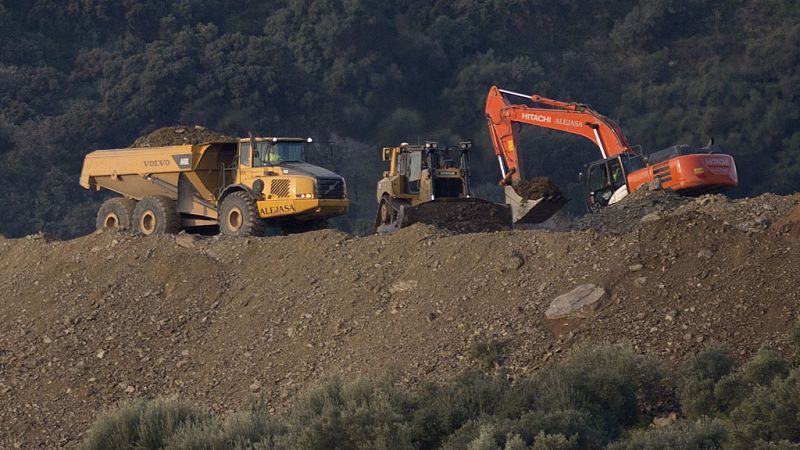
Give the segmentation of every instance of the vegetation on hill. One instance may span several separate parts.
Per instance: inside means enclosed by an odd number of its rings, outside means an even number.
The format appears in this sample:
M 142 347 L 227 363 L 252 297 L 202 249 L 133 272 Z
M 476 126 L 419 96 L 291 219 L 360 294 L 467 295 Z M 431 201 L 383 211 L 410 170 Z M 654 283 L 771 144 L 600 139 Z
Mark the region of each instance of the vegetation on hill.
M 83 156 L 92 149 L 127 146 L 138 136 L 165 125 L 197 123 L 230 134 L 262 133 L 312 135 L 321 143 L 315 158 L 347 175 L 357 205 L 340 227 L 361 231 L 374 213 L 371 191 L 381 169 L 377 147 L 405 141 L 474 139 L 474 174 L 486 193 L 498 177 L 484 126 L 483 99 L 490 85 L 592 104 L 596 109 L 619 121 L 634 144 L 641 144 L 647 153 L 677 143 L 705 144 L 710 137 L 737 159 L 741 184 L 738 195 L 795 191 L 800 181 L 800 74 L 796 71 L 800 54 L 800 5 L 790 0 L 636 0 L 593 2 L 591 8 L 573 0 L 492 2 L 474 1 L 281 0 L 273 2 L 201 0 L 123 2 L 107 0 L 13 2 L 0 0 L 0 201 L 5 214 L 0 233 L 13 237 L 41 230 L 65 237 L 89 231 L 101 194 L 84 193 L 76 183 Z M 576 174 L 585 163 L 599 156 L 591 144 L 579 138 L 541 130 L 526 130 L 524 138 L 529 175 L 546 174 L 577 198 Z
M 477 371 L 467 372 L 445 383 L 429 383 L 409 392 L 391 372 L 382 378 L 347 380 L 332 377 L 301 395 L 283 414 L 273 414 L 255 399 L 250 409 L 222 417 L 174 400 L 136 401 L 100 417 L 86 434 L 81 449 L 88 450 L 111 448 L 183 449 L 388 449 L 551 450 L 606 449 L 621 450 L 647 449 L 794 448 L 800 441 L 797 419 L 800 409 L 800 371 L 779 354 L 765 348 L 739 367 L 728 353 L 712 347 L 701 353 L 679 374 L 670 377 L 657 364 L 624 348 L 607 346 L 580 349 L 564 361 L 551 364 L 533 376 L 510 381 L 501 370 L 489 374 Z

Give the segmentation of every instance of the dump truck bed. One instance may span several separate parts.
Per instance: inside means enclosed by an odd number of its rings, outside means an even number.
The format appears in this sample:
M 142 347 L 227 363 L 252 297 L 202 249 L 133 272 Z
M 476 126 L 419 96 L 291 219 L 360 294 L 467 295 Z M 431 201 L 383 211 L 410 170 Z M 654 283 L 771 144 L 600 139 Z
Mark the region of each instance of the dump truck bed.
M 108 189 L 129 198 L 140 200 L 147 196 L 162 195 L 178 201 L 178 208 L 180 212 L 206 217 L 217 218 L 217 213 L 213 201 L 217 189 L 226 182 L 222 165 L 234 163 L 236 153 L 235 142 L 213 142 L 204 144 L 126 149 L 97 150 L 88 154 L 85 159 L 80 179 L 81 186 L 88 189 Z M 188 189 L 178 189 L 182 185 L 186 185 Z M 179 190 L 183 195 L 179 197 Z

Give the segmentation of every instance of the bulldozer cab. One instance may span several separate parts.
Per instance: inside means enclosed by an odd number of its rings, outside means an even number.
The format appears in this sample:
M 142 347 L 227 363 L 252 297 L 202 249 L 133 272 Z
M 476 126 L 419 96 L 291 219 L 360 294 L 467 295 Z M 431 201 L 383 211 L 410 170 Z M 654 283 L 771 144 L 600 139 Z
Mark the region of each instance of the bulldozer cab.
M 423 167 L 423 160 L 421 151 L 415 151 L 401 150 L 397 157 L 397 174 L 401 177 L 405 187 L 404 191 L 409 194 L 418 194 L 420 191 L 420 184 L 422 177 L 422 173 L 426 168 Z
M 471 144 L 466 142 L 457 147 L 446 147 L 441 150 L 436 142 L 429 142 L 423 145 L 412 145 L 404 144 L 399 147 L 391 148 L 392 167 L 388 175 L 399 177 L 403 196 L 419 197 L 419 201 L 427 201 L 439 198 L 461 198 L 469 196 L 468 173 L 468 151 Z M 384 160 L 388 156 L 384 148 Z

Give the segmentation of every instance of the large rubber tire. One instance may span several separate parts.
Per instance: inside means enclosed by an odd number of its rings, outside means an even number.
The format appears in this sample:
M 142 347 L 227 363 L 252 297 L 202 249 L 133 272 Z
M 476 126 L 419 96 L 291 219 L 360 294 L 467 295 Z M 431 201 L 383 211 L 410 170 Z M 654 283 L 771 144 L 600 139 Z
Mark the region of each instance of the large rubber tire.
M 168 197 L 159 195 L 146 197 L 139 202 L 136 207 L 134 212 L 135 224 L 135 229 L 139 234 L 148 235 L 175 234 L 181 230 L 181 220 L 176 208 L 176 202 Z
M 243 237 L 248 236 L 263 236 L 266 228 L 266 222 L 259 216 L 255 201 L 253 201 L 248 193 L 243 191 L 238 191 L 232 193 L 224 198 L 219 213 L 219 227 L 222 234 L 229 236 Z
M 134 222 L 133 219 L 137 201 L 130 199 L 121 197 L 117 197 L 105 201 L 98 210 L 96 221 L 96 227 L 99 231 L 107 229 L 119 231 L 126 230 L 132 230 Z

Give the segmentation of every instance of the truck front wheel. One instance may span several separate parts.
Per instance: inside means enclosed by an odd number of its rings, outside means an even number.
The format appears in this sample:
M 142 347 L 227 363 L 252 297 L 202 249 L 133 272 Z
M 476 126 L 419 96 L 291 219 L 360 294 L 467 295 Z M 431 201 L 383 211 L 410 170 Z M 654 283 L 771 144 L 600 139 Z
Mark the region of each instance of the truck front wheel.
M 237 191 L 225 197 L 220 208 L 219 221 L 219 226 L 222 233 L 229 236 L 262 236 L 264 233 L 265 225 L 263 219 L 260 218 L 255 203 L 245 191 Z
M 96 228 L 99 230 L 109 229 L 116 230 L 132 230 L 134 225 L 133 219 L 136 206 L 136 201 L 131 199 L 121 197 L 117 197 L 105 201 L 98 211 L 96 222 Z
M 175 201 L 165 196 L 156 195 L 146 197 L 139 202 L 136 207 L 134 213 L 134 217 L 136 221 L 136 229 L 140 234 L 147 235 L 173 234 L 180 231 L 181 225 L 180 216 L 177 211 Z

